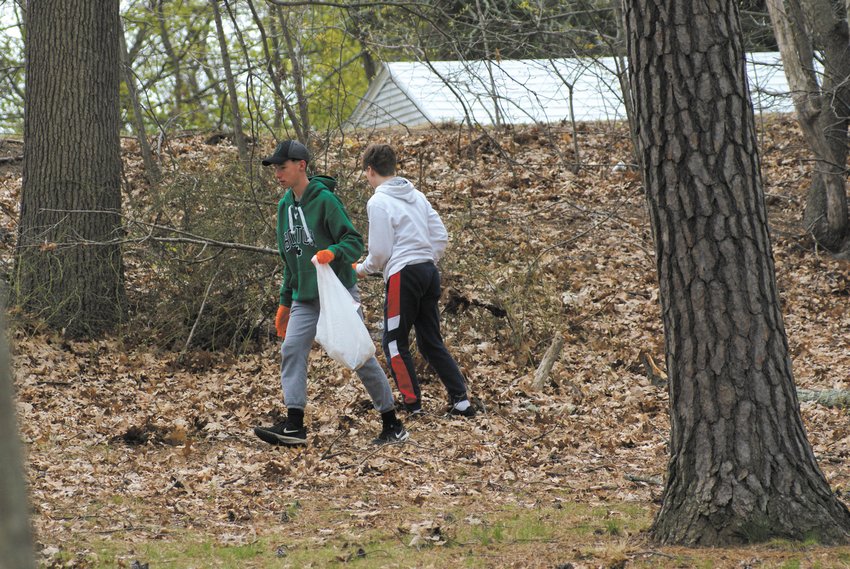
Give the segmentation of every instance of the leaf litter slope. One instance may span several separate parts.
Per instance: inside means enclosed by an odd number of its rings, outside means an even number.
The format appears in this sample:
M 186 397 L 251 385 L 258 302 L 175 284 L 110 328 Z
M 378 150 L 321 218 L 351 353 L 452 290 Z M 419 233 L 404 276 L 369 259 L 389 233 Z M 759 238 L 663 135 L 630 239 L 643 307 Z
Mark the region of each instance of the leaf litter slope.
M 224 543 L 244 543 L 285 530 L 291 538 L 322 542 L 344 533 L 408 529 L 457 509 L 481 517 L 504 508 L 548 507 L 566 502 L 635 504 L 653 511 L 665 472 L 668 428 L 666 388 L 646 368 L 650 358 L 663 369 L 663 344 L 651 239 L 640 182 L 632 171 L 611 172 L 612 164 L 629 161 L 626 131 L 619 126 L 585 124 L 579 134 L 583 169 L 573 174 L 572 137 L 565 130 L 519 129 L 483 136 L 453 129 L 383 133 L 403 156 L 402 172 L 429 196 L 450 229 L 452 241 L 444 263 L 444 336 L 487 412 L 472 420 L 443 418 L 443 387 L 422 367 L 426 415 L 408 422 L 411 444 L 377 448 L 368 444 L 380 426 L 358 381 L 314 348 L 311 358 L 308 449 L 272 449 L 254 438 L 249 429 L 283 414 L 278 375 L 278 346 L 271 341 L 253 355 L 195 354 L 188 365 L 175 366 L 176 354 L 132 344 L 121 336 L 86 343 L 16 330 L 13 339 L 19 418 L 25 442 L 38 542 L 63 548 L 115 532 L 138 542 L 198 530 Z M 810 163 L 793 120 L 769 119 L 761 130 L 764 175 L 778 281 L 798 386 L 810 389 L 849 389 L 850 272 L 847 264 L 817 253 L 799 227 Z M 803 402 L 804 419 L 821 466 L 833 487 L 842 494 L 850 489 L 850 431 L 845 411 Z M 20 188 L 19 172 L 8 168 L 0 174 L 5 229 L 12 233 Z M 233 148 L 202 146 L 199 140 L 179 140 L 180 160 L 235 160 Z M 533 386 L 534 370 L 556 333 L 566 338 L 562 354 L 539 390 Z M 350 171 L 368 140 L 364 136 L 341 142 L 327 171 Z M 364 203 L 369 191 L 352 175 L 342 192 L 357 223 L 365 230 Z M 373 279 L 362 284 L 369 328 L 376 331 L 381 313 L 382 282 Z M 295 503 L 302 512 L 341 511 L 320 529 L 289 522 Z M 130 145 L 124 151 L 128 180 L 140 179 L 140 160 Z M 538 560 L 552 565 L 557 547 Z

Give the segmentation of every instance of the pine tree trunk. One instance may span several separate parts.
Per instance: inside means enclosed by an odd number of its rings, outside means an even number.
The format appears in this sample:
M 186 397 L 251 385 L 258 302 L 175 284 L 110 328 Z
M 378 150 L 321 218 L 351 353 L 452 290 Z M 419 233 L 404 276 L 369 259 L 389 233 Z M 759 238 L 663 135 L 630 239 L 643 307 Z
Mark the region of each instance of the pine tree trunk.
M 28 3 L 26 54 L 25 144 L 21 214 L 16 262 L 16 299 L 19 305 L 72 336 L 97 334 L 120 322 L 125 304 L 121 252 L 119 244 L 101 244 L 121 238 L 120 150 L 119 129 L 119 13 L 117 0 L 90 2 L 84 0 L 40 1 Z
M 734 0 L 623 0 L 639 150 L 655 242 L 669 379 L 671 426 L 670 459 L 662 506 L 650 531 L 660 543 L 709 546 L 765 540 L 774 537 L 794 539 L 815 538 L 825 542 L 847 541 L 850 530 L 850 512 L 834 495 L 816 463 L 799 413 L 783 321 L 779 308 L 756 143 L 753 113 L 747 90 L 743 48 Z

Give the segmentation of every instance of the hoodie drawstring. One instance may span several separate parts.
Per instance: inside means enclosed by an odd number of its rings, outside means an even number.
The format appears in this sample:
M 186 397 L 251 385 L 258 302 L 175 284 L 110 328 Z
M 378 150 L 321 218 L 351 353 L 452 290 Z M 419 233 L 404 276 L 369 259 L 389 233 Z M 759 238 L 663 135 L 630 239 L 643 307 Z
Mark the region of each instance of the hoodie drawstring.
M 301 220 L 302 220 L 302 227 L 307 244 L 314 245 L 314 242 L 311 234 L 306 222 L 306 218 L 304 214 L 303 209 L 299 206 L 297 206 L 297 210 Z M 290 205 L 287 210 L 289 225 L 289 232 L 294 242 L 295 235 L 294 228 L 294 219 L 292 211 L 295 206 Z

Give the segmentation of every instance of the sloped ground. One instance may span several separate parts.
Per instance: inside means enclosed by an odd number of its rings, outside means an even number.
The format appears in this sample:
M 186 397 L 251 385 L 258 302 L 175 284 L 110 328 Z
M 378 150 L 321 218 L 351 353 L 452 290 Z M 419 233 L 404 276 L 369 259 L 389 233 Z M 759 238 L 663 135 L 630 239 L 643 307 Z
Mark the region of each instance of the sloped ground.
M 94 563 L 83 545 L 116 535 L 131 553 L 134 542 L 179 540 L 186 532 L 200 532 L 224 544 L 248 543 L 267 536 L 300 548 L 374 530 L 414 534 L 420 522 L 437 519 L 451 526 L 447 512 L 468 512 L 456 525 L 471 524 L 497 510 L 559 507 L 568 503 L 634 505 L 654 513 L 667 463 L 667 388 L 651 383 L 642 354 L 663 366 L 663 344 L 651 239 L 640 182 L 632 171 L 611 172 L 612 164 L 630 161 L 624 129 L 594 124 L 579 134 L 581 170 L 573 174 L 572 136 L 564 129 L 526 129 L 485 136 L 452 130 L 382 133 L 405 157 L 402 172 L 427 193 L 449 227 L 453 242 L 443 263 L 445 294 L 444 335 L 487 412 L 472 420 L 443 418 L 443 389 L 436 378 L 424 372 L 425 416 L 408 422 L 412 443 L 379 449 L 368 444 L 380 426 L 354 373 L 342 371 L 315 348 L 311 360 L 308 449 L 271 449 L 252 436 L 250 429 L 283 413 L 278 376 L 278 346 L 271 341 L 256 355 L 194 354 L 188 366 L 175 364 L 176 354 L 134 345 L 122 336 L 91 342 L 71 342 L 52 335 L 12 332 L 21 425 L 27 449 L 37 536 L 49 556 L 58 549 L 80 555 L 75 564 Z M 850 389 L 850 307 L 850 267 L 817 252 L 798 226 L 810 165 L 794 122 L 772 118 L 762 125 L 762 157 L 778 281 L 798 386 L 811 389 Z M 802 413 L 822 469 L 839 494 L 850 491 L 847 411 L 803 402 Z M 486 566 L 551 567 L 570 560 L 577 566 L 605 566 L 619 559 L 637 561 L 649 547 L 640 533 L 629 532 L 613 557 L 603 553 L 578 561 L 555 543 L 538 544 L 532 559 L 522 547 L 478 560 Z M 563 352 L 540 391 L 532 386 L 534 371 L 555 333 L 567 338 Z M 5 212 L 14 210 L 20 181 L 14 167 L 0 171 L 0 190 Z M 354 166 L 367 138 L 346 140 L 329 172 Z M 374 331 L 380 318 L 381 282 L 363 283 L 367 317 Z M 361 179 L 342 194 L 356 213 L 368 194 Z M 127 152 L 131 171 L 139 159 Z M 187 161 L 192 159 L 192 142 L 186 142 Z M 408 566 L 418 566 L 413 548 Z

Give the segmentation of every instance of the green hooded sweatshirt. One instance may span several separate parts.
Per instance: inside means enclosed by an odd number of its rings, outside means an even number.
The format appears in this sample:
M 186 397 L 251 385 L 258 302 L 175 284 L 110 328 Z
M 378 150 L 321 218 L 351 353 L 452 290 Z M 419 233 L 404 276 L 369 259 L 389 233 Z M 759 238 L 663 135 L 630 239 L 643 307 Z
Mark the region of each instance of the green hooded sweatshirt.
M 278 204 L 277 219 L 277 241 L 279 253 L 284 262 L 283 280 L 280 290 L 280 305 L 291 306 L 293 300 L 310 301 L 318 298 L 316 271 L 310 260 L 321 249 L 328 249 L 336 255 L 330 265 L 346 289 L 354 286 L 357 280 L 356 274 L 351 265 L 362 255 L 364 244 L 362 236 L 354 227 L 341 201 L 333 192 L 336 182 L 332 177 L 314 176 L 309 179 L 309 183 L 300 200 L 296 201 L 293 191 L 289 189 Z

